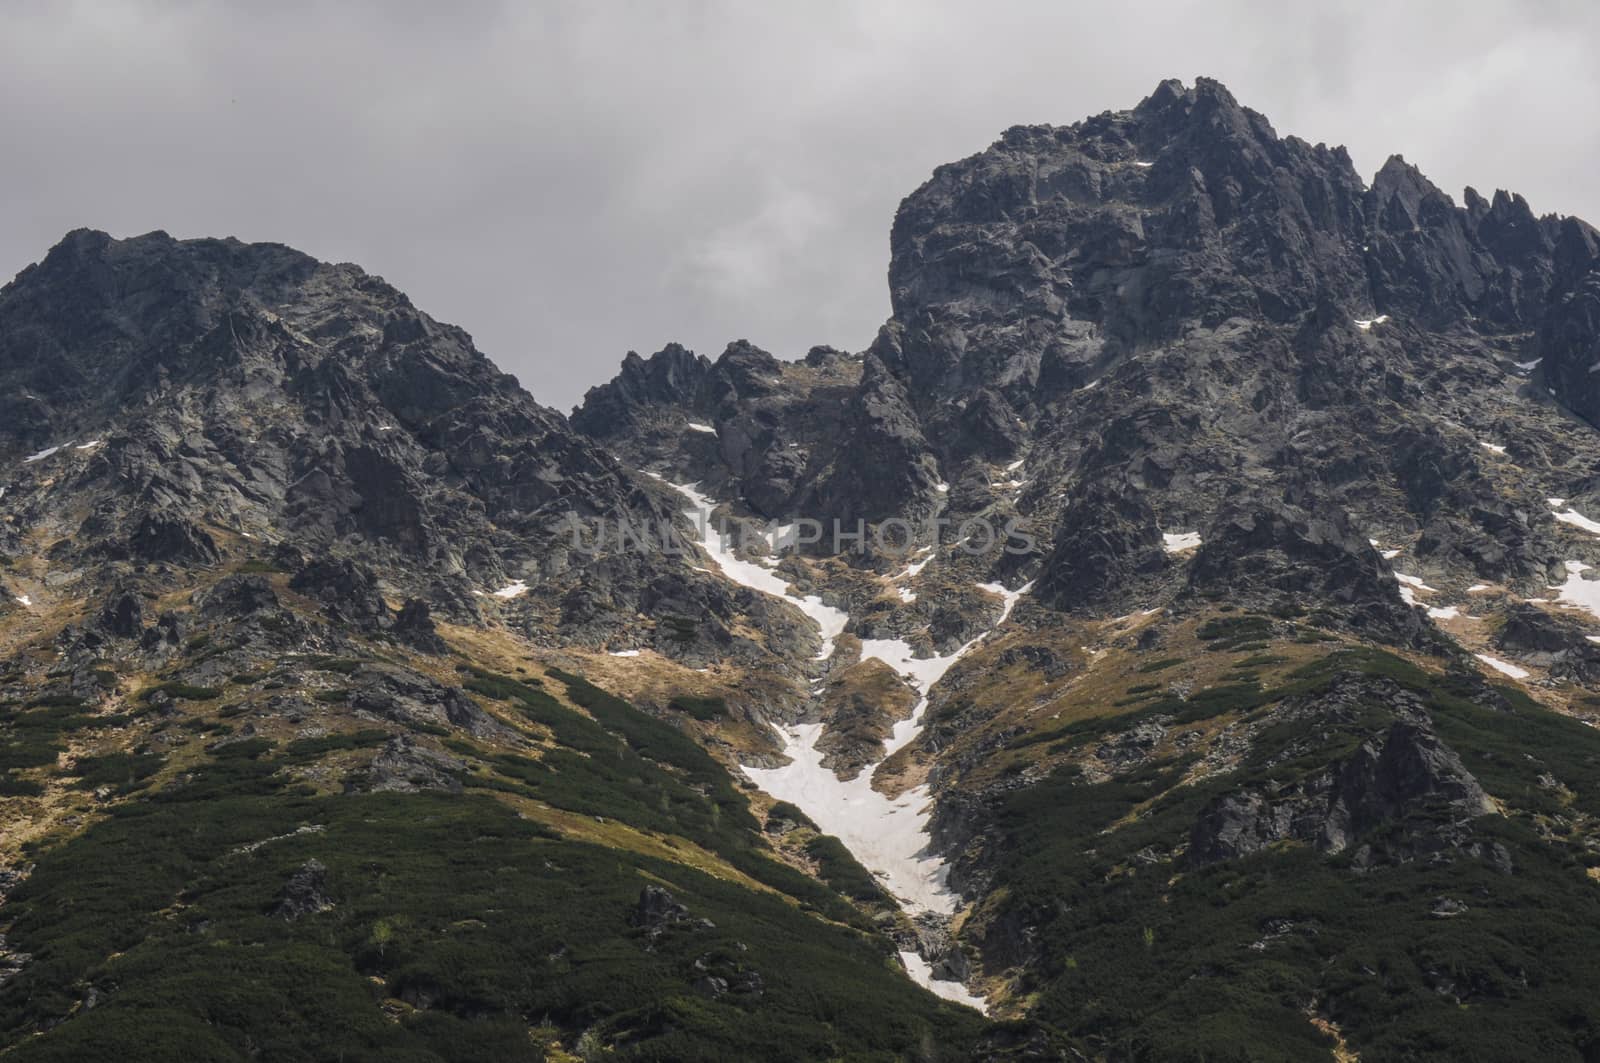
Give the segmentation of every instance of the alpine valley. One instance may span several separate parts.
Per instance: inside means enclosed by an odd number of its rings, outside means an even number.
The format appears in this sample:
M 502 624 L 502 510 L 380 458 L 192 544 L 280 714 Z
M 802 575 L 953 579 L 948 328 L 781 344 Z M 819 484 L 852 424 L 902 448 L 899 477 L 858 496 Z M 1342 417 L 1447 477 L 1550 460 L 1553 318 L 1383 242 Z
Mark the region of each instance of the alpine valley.
M 863 353 L 817 347 L 789 362 L 741 339 L 712 360 L 674 344 L 636 356 L 565 418 L 378 277 L 276 245 L 73 231 L 0 293 L 0 1057 L 23 1061 L 1050 1060 L 1600 1060 L 1600 544 L 1600 231 L 1502 192 L 1453 200 L 1397 155 L 1367 184 L 1344 150 L 1287 137 L 1204 78 L 1070 126 L 1013 127 L 984 152 L 940 168 L 900 206 L 890 238 L 891 317 Z

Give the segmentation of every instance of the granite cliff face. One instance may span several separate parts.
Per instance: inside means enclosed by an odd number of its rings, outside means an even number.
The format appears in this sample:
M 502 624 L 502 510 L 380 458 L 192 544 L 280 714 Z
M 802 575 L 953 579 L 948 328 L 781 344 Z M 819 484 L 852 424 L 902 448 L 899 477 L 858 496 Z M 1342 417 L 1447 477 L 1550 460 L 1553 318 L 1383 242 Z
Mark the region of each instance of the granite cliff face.
M 376 277 L 274 245 L 75 232 L 0 292 L 0 718 L 7 891 L 0 1033 L 22 1058 L 83 1058 L 139 1015 L 248 1054 L 282 1025 L 201 991 L 244 976 L 171 980 L 247 944 L 273 953 L 250 992 L 271 998 L 308 977 L 337 1002 L 338 1052 L 412 1058 L 1326 1059 L 1333 1050 L 1385 1058 L 1591 1058 L 1600 930 L 1600 582 L 1600 375 L 1600 233 L 1503 192 L 1454 202 L 1397 155 L 1367 184 L 1344 151 L 1288 137 L 1204 79 L 1070 126 L 1015 127 L 974 157 L 942 167 L 901 205 L 890 238 L 891 317 L 863 352 L 817 347 L 791 362 L 740 339 L 712 360 L 672 343 L 593 389 L 569 419 L 540 405 L 471 344 Z M 140 847 L 165 854 L 109 903 L 82 868 Z

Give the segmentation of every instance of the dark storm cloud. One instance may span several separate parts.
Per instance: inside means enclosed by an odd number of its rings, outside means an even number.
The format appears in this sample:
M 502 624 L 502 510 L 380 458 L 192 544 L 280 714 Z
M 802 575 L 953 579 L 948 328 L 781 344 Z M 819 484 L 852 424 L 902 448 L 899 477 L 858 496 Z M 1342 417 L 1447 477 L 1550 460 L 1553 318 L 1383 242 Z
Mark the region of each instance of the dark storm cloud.
M 674 338 L 712 355 L 737 336 L 793 357 L 815 342 L 860 349 L 886 315 L 887 232 L 897 202 L 941 163 L 981 150 L 1011 123 L 1072 122 L 1090 113 L 1133 105 L 1163 77 L 1217 76 L 1284 132 L 1348 146 L 1366 174 L 1399 151 L 1458 199 L 1462 185 L 1522 191 L 1537 210 L 1600 217 L 1600 75 L 1592 61 L 1600 20 L 1590 3 L 1326 3 L 1303 8 L 1264 0 L 1159 4 L 727 3 L 459 5 L 0 4 L 0 129 L 8 209 L 0 213 L 0 273 L 23 267 L 74 226 L 281 241 L 383 274 L 433 315 L 467 326 L 483 348 L 547 402 L 567 406 L 633 347 L 647 353 Z

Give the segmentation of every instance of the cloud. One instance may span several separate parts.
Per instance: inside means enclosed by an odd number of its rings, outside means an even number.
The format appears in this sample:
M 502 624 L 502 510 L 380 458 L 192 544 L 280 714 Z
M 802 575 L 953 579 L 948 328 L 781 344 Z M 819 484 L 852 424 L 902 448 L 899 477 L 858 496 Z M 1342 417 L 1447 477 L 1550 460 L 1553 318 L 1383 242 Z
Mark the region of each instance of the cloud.
M 1368 174 L 1398 150 L 1454 195 L 1466 184 L 1521 190 L 1537 209 L 1600 217 L 1600 195 L 1590 177 L 1600 159 L 1600 76 L 1586 54 L 1600 16 L 1588 3 L 1324 4 L 1303 14 L 1266 0 L 1131 5 L 820 0 L 780 6 L 713 0 L 682 3 L 241 5 L 149 1 L 145 3 L 13 4 L 0 45 L 0 136 L 7 147 L 7 210 L 0 212 L 0 273 L 21 269 L 70 228 L 89 224 L 123 236 L 151 230 L 288 242 L 324 258 L 356 261 L 407 290 L 421 307 L 472 330 L 481 347 L 547 402 L 565 406 L 610 374 L 627 348 L 648 352 L 675 338 L 711 355 L 741 336 L 790 357 L 817 343 L 864 347 L 887 312 L 888 229 L 898 202 L 942 163 L 979 151 L 1012 123 L 1064 122 L 1135 103 L 1163 77 L 1217 76 L 1284 132 L 1347 146 Z

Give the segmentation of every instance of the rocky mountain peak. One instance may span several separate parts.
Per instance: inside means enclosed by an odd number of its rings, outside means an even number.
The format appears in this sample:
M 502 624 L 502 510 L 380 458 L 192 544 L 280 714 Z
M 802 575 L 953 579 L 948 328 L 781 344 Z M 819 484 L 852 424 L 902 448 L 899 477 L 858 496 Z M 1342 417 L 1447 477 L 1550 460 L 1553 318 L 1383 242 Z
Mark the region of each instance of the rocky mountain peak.
M 1523 383 L 1531 365 L 1562 404 L 1592 418 L 1594 387 L 1585 348 L 1593 335 L 1592 230 L 1579 221 L 1539 216 L 1509 192 L 1457 205 L 1400 154 L 1389 158 L 1368 187 L 1344 150 L 1282 136 L 1214 79 L 1189 85 L 1167 80 L 1135 107 L 1062 126 L 1015 126 L 979 154 L 941 167 L 899 207 L 891 234 L 891 316 L 870 345 L 855 381 L 825 392 L 802 385 L 803 364 L 780 363 L 742 342 L 729 346 L 695 396 L 636 387 L 632 362 L 575 415 L 578 425 L 647 468 L 675 468 L 765 516 L 877 521 L 903 514 L 1014 516 L 1037 524 L 1050 544 L 1017 571 L 1036 573 L 1041 596 L 1065 606 L 1132 607 L 1180 578 L 1161 538 L 1171 529 L 1233 544 L 1237 558 L 1202 549 L 1196 563 L 1210 594 L 1288 581 L 1287 569 L 1323 566 L 1358 592 L 1335 613 L 1404 643 L 1422 636 L 1364 539 L 1391 528 L 1467 581 L 1502 578 L 1527 587 L 1544 578 L 1555 549 L 1528 510 L 1539 498 L 1471 504 L 1450 483 L 1499 477 L 1479 440 L 1556 431 L 1560 414 Z M 626 390 L 655 417 L 647 449 L 608 405 Z M 1457 390 L 1468 382 L 1497 398 L 1465 406 Z
M 61 569 L 76 561 L 84 593 L 131 565 L 212 563 L 294 537 L 325 551 L 368 545 L 411 562 L 396 569 L 412 591 L 433 593 L 446 614 L 473 615 L 473 593 L 509 584 L 516 574 L 560 571 L 569 561 L 548 551 L 567 515 L 655 511 L 617 464 L 496 368 L 461 328 L 434 321 L 389 284 L 353 265 L 324 263 L 281 245 L 213 239 L 177 240 L 161 232 L 124 240 L 84 229 L 72 233 L 0 292 L 0 454 L 12 464 L 1 502 L 18 518 L 0 530 L 0 549 L 23 553 L 19 532 L 50 533 Z
M 576 428 L 600 438 L 615 434 L 635 421 L 641 410 L 655 406 L 674 406 L 696 411 L 702 406 L 711 367 L 709 360 L 676 343 L 670 343 L 646 359 L 630 350 L 622 363 L 621 372 L 612 381 L 589 389 L 582 405 L 573 411 L 572 422 Z
M 891 230 L 891 315 L 861 353 L 817 347 L 790 361 L 741 338 L 710 359 L 672 342 L 589 391 L 570 421 L 538 404 L 455 327 L 432 319 L 379 278 L 276 245 L 76 232 L 0 292 L 0 331 L 0 1046 L 22 1059 L 119 1058 L 148 1029 L 154 1055 L 416 1058 L 1340 1059 L 1594 1057 L 1600 866 L 1600 473 L 1600 238 L 1505 191 L 1454 202 L 1398 154 L 1366 185 L 1343 150 L 1280 135 L 1215 81 L 1163 82 L 1139 105 L 1064 126 L 1018 126 L 911 192 Z M 325 1022 L 282 1024 L 283 1007 L 315 997 Z

